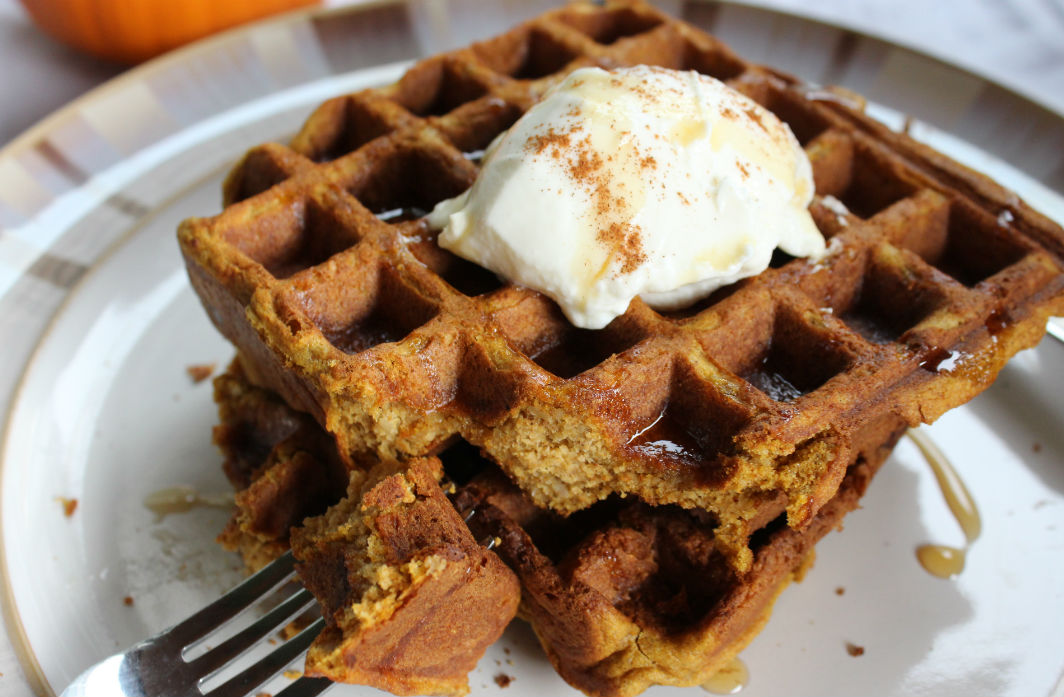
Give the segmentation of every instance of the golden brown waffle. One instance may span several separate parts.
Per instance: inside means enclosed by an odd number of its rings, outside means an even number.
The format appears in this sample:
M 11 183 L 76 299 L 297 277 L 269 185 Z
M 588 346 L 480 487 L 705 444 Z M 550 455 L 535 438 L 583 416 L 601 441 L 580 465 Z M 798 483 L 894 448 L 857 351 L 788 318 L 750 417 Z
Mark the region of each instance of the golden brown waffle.
M 496 468 L 467 446 L 450 447 L 439 456 L 457 487 L 453 499 L 478 539 L 498 539 L 494 551 L 517 572 L 521 585 L 521 616 L 530 622 L 557 671 L 572 685 L 593 696 L 635 695 L 652 684 L 692 685 L 702 683 L 746 645 L 765 623 L 776 595 L 811 562 L 813 545 L 850 511 L 902 432 L 884 424 L 864 431 L 839 491 L 801 532 L 787 527 L 782 517 L 759 526 L 752 539 L 754 562 L 747 573 L 735 571 L 716 541 L 711 518 L 704 513 L 613 498 L 565 518 L 537 507 Z M 440 459 L 414 459 L 405 472 L 383 463 L 366 474 L 356 472 L 347 498 L 291 535 L 305 585 L 318 597 L 330 626 L 308 656 L 307 672 L 400 692 L 460 693 L 472 664 L 516 608 L 516 586 L 496 555 L 479 548 L 437 484 Z M 222 431 L 243 430 L 248 437 L 223 441 L 228 458 L 254 462 L 283 459 L 258 447 L 268 439 L 270 420 L 262 418 L 264 400 L 276 407 L 276 398 L 246 384 L 236 371 L 217 380 Z M 430 549 L 459 561 L 470 558 L 490 560 L 472 583 L 456 583 L 453 573 L 414 580 L 416 570 L 429 567 Z M 337 454 L 328 437 L 307 441 L 308 475 L 315 464 L 328 473 Z M 294 479 L 286 479 L 277 493 L 289 501 L 304 502 L 309 492 Z M 281 405 L 273 414 L 297 420 L 301 417 Z M 438 637 L 442 627 L 456 633 L 464 642 Z M 287 533 L 270 541 L 283 550 Z M 389 579 L 389 592 L 381 591 L 379 579 Z M 379 550 L 392 551 L 391 562 Z
M 494 554 L 479 545 L 440 488 L 440 461 L 430 457 L 403 463 L 379 463 L 367 471 L 347 472 L 340 464 L 334 440 L 313 421 L 289 408 L 275 395 L 249 384 L 236 363 L 214 381 L 220 421 L 214 438 L 226 457 L 225 469 L 236 489 L 236 511 L 219 539 L 223 545 L 241 553 L 250 571 L 256 570 L 291 547 L 296 555 L 301 582 L 317 597 L 328 626 L 308 650 L 306 674 L 373 686 L 399 694 L 461 695 L 468 692 L 467 676 L 488 646 L 497 639 L 516 612 L 521 589 L 513 572 Z
M 839 92 L 812 89 L 783 74 L 744 62 L 713 38 L 636 1 L 559 8 L 485 43 L 420 61 L 395 85 L 330 100 L 313 113 L 290 147 L 272 144 L 251 150 L 224 186 L 228 208 L 218 217 L 185 221 L 179 235 L 191 279 L 214 323 L 240 349 L 249 377 L 316 419 L 335 435 L 348 462 L 376 454 L 387 458 L 433 454 L 458 436 L 484 449 L 536 504 L 568 514 L 615 494 L 710 511 L 720 521 L 715 540 L 741 570 L 753 561 L 745 541 L 758 524 L 785 507 L 791 526 L 805 526 L 834 494 L 853 455 L 853 437 L 869 423 L 927 423 L 986 388 L 1010 355 L 1039 341 L 1049 314 L 1064 312 L 1064 232 L 996 184 L 864 116 L 855 100 Z M 540 293 L 512 286 L 440 249 L 419 215 L 468 187 L 477 175 L 476 154 L 564 74 L 581 65 L 620 66 L 640 63 L 696 70 L 724 80 L 777 114 L 796 134 L 813 163 L 817 194 L 811 212 L 831 244 L 829 257 L 818 263 L 778 257 L 772 268 L 682 312 L 659 314 L 638 300 L 602 331 L 577 330 Z
M 443 471 L 437 458 L 419 458 L 407 463 L 382 463 L 368 473 L 354 472 L 346 498 L 323 515 L 309 519 L 292 533 L 292 547 L 301 581 L 318 599 L 328 625 L 309 649 L 305 673 L 338 681 L 367 684 L 399 694 L 465 695 L 469 690 L 467 675 L 515 615 L 521 591 L 514 573 L 494 554 L 479 545 L 438 484 Z
M 306 415 L 295 412 L 274 394 L 248 384 L 238 364 L 234 362 L 214 383 L 214 399 L 218 405 L 220 422 L 214 429 L 214 440 L 225 456 L 223 469 L 236 490 L 235 498 L 236 510 L 218 540 L 227 549 L 239 551 L 249 571 L 256 571 L 288 549 L 289 530 L 309 516 L 318 515 L 342 497 L 350 475 L 336 452 L 334 440 Z
M 873 474 L 893 447 L 896 436 L 874 451 L 875 461 L 860 458 L 849 470 L 835 496 L 826 503 L 803 530 L 790 529 L 780 517 L 757 531 L 751 539 L 753 562 L 748 572 L 736 572 L 714 537 L 713 526 L 702 513 L 671 506 L 651 507 L 638 502 L 605 501 L 566 519 L 537 508 L 501 473 L 480 477 L 460 491 L 455 503 L 477 507 L 469 527 L 478 534 L 495 534 L 502 540 L 495 551 L 518 572 L 523 588 L 521 615 L 530 622 L 554 667 L 567 682 L 587 694 L 602 697 L 635 696 L 654 684 L 690 686 L 703 684 L 731 661 L 767 623 L 775 599 L 791 580 L 800 579 L 812 561 L 815 542 L 840 525 L 844 515 L 856 507 Z

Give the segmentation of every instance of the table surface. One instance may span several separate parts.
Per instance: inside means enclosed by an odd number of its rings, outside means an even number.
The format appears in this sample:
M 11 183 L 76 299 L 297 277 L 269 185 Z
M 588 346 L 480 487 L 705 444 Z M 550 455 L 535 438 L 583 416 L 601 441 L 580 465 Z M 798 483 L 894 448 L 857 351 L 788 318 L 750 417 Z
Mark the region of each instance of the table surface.
M 822 0 L 814 5 L 803 0 L 758 0 L 752 4 L 808 16 L 834 23 L 930 54 L 995 81 L 1064 115 L 1064 5 L 1064 0 L 940 0 L 932 4 L 919 0 Z M 0 148 L 56 109 L 127 69 L 123 66 L 89 58 L 55 42 L 38 32 L 15 0 L 0 0 L 0 65 L 4 66 L 4 78 L 0 83 Z M 6 636 L 0 634 L 0 697 L 24 697 L 31 693 Z M 344 4 L 340 0 L 328 4 Z

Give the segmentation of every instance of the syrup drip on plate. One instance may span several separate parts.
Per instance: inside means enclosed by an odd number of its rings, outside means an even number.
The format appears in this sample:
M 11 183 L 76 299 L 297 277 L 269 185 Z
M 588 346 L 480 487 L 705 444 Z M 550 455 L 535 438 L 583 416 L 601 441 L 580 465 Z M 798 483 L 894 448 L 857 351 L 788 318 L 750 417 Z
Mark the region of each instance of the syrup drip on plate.
M 168 515 L 172 514 L 185 513 L 197 508 L 230 508 L 233 504 L 233 494 L 204 494 L 191 487 L 185 486 L 175 486 L 153 492 L 144 498 L 143 505 L 156 514 L 156 522 L 160 521 Z
M 949 578 L 957 575 L 964 569 L 967 549 L 981 534 L 981 519 L 976 505 L 965 485 L 945 455 L 925 433 L 911 429 L 906 433 L 921 452 L 932 469 L 947 504 L 965 535 L 967 545 L 963 548 L 932 544 L 921 545 L 915 552 L 922 567 L 931 574 L 941 578 Z
M 744 688 L 749 682 L 749 673 L 746 665 L 740 658 L 734 657 L 709 679 L 700 686 L 706 691 L 713 694 L 724 695 L 736 694 Z

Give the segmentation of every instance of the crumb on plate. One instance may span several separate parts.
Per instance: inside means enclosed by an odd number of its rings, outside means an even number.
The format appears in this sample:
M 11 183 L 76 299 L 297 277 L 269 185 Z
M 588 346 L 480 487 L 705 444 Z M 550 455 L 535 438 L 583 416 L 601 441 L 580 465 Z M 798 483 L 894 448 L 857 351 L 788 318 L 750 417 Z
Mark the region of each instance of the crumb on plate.
M 74 498 L 60 497 L 56 497 L 56 500 L 60 502 L 62 506 L 64 515 L 69 518 L 73 515 L 78 505 L 78 499 Z
M 186 371 L 193 382 L 198 384 L 211 376 L 215 370 L 216 364 L 212 363 L 207 364 L 195 364 L 187 366 Z

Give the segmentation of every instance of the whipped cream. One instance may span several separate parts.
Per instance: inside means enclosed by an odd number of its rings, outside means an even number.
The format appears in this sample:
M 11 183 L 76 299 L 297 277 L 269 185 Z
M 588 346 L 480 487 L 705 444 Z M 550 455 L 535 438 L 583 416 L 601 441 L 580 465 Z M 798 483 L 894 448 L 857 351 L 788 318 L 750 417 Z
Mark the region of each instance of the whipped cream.
M 622 314 L 636 295 L 656 309 L 676 309 L 694 302 L 720 287 L 765 270 L 776 247 L 794 256 L 821 256 L 826 246 L 807 209 L 813 195 L 812 167 L 795 137 L 772 113 L 717 80 L 697 73 L 642 66 L 608 71 L 590 67 L 574 71 L 488 147 L 477 182 L 460 196 L 440 203 L 429 216 L 429 224 L 440 230 L 439 245 L 516 283 L 541 291 L 556 301 L 573 325 L 598 329 Z

